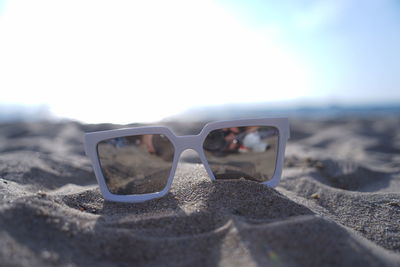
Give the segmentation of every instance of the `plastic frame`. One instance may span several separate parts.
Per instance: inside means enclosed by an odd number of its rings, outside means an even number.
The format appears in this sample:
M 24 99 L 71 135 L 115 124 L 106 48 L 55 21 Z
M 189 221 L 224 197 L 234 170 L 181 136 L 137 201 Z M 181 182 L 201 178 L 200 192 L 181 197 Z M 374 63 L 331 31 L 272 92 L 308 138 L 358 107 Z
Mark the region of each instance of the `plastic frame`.
M 272 126 L 277 128 L 279 132 L 278 147 L 278 153 L 275 168 L 275 172 L 271 180 L 261 183 L 273 188 L 279 183 L 284 162 L 284 155 L 286 143 L 290 136 L 288 118 L 263 118 L 261 119 L 248 119 L 212 122 L 205 125 L 199 134 L 195 135 L 177 136 L 167 127 L 151 127 L 151 126 L 120 129 L 87 133 L 84 135 L 84 143 L 86 155 L 90 158 L 102 195 L 107 200 L 121 202 L 141 202 L 162 197 L 168 193 L 171 187 L 180 156 L 182 152 L 188 149 L 192 149 L 197 152 L 211 180 L 216 180 L 209 165 L 203 150 L 203 143 L 208 134 L 212 131 L 217 129 L 234 127 L 257 126 Z M 162 191 L 154 193 L 135 195 L 118 195 L 112 194 L 108 189 L 100 165 L 97 152 L 97 144 L 101 141 L 112 138 L 134 135 L 143 135 L 145 134 L 162 134 L 168 137 L 175 149 L 172 167 L 168 179 L 167 185 Z

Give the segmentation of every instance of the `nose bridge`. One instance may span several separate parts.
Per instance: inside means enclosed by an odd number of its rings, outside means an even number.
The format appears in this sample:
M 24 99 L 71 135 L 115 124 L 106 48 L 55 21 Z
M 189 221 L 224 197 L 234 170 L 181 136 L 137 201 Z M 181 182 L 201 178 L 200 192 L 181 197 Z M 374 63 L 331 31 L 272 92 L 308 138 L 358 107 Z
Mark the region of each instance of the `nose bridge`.
M 193 149 L 197 151 L 201 146 L 201 137 L 198 135 L 189 135 L 185 136 L 178 136 L 178 149 L 182 151 L 188 149 Z

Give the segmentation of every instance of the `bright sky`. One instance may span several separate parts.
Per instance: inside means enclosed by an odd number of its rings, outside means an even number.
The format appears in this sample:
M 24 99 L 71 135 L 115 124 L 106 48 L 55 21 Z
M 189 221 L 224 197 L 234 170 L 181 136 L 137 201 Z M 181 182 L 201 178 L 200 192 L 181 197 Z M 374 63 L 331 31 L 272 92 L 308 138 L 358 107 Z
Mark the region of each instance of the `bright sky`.
M 0 0 L 0 104 L 48 105 L 54 114 L 87 122 L 103 122 L 126 123 L 141 121 L 153 121 L 182 111 L 193 106 L 241 103 L 331 99 L 343 101 L 400 100 L 400 49 L 400 6 L 395 0 L 363 1 L 350 0 L 312 1 L 302 4 L 297 1 L 189 1 L 185 0 L 153 1 L 53 1 L 8 1 Z

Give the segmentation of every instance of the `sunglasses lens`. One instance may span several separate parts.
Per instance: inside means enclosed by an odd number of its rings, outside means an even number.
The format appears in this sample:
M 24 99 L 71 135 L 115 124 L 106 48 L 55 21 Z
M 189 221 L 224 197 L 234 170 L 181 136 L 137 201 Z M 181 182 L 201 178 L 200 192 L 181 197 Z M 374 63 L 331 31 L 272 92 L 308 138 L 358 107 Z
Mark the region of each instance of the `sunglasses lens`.
M 211 131 L 206 138 L 203 144 L 204 151 L 209 164 L 216 179 L 239 179 L 243 178 L 260 182 L 264 182 L 270 180 L 274 175 L 277 157 L 279 136 L 279 132 L 277 128 L 269 126 L 252 126 L 248 127 L 235 127 L 219 129 Z
M 97 150 L 102 172 L 107 186 L 110 192 L 117 195 L 146 194 L 160 192 L 166 187 L 171 169 L 174 153 L 174 148 L 171 142 L 165 135 L 157 134 L 148 134 L 146 135 L 138 135 L 121 137 L 105 140 L 98 143 Z

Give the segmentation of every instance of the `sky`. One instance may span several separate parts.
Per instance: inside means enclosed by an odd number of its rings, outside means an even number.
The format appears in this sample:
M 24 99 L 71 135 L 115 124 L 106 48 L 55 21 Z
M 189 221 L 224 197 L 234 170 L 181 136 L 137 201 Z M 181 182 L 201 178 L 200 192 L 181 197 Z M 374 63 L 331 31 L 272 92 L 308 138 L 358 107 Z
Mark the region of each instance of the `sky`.
M 193 106 L 206 106 L 237 103 L 278 103 L 351 104 L 400 102 L 400 3 L 395 0 L 369 0 L 283 1 L 261 0 L 141 1 L 97 1 L 55 0 L 20 1 L 0 0 L 0 105 L 46 106 L 57 116 L 93 123 L 105 122 L 122 123 L 153 121 L 181 112 Z

